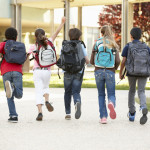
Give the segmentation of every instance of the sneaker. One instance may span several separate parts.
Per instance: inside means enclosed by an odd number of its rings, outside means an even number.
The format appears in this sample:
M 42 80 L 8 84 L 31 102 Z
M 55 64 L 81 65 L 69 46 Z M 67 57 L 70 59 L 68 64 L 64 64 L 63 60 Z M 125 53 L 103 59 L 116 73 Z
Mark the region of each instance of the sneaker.
M 143 108 L 142 111 L 143 116 L 140 118 L 140 124 L 142 125 L 146 123 L 148 118 L 147 117 L 148 109 L 147 108 Z
M 43 117 L 42 113 L 39 113 L 36 119 L 38 121 L 42 121 Z
M 130 122 L 131 120 L 133 122 L 135 119 L 136 112 L 135 112 L 132 114 L 129 112 L 127 116 L 128 116 Z
M 52 105 L 50 105 L 52 104 L 47 101 L 45 103 L 45 104 L 49 112 L 52 112 L 54 109 Z
M 75 118 L 78 119 L 80 118 L 81 114 L 81 103 L 79 102 L 78 101 L 75 105 Z
M 65 119 L 67 120 L 71 120 L 71 115 L 70 114 L 66 114 Z
M 9 122 L 16 123 L 18 122 L 18 117 L 10 117 L 8 120 Z
M 102 124 L 107 124 L 107 117 L 106 119 L 105 117 L 101 119 L 100 122 Z
M 115 119 L 116 118 L 116 114 L 113 103 L 111 102 L 109 102 L 108 107 L 110 111 L 110 117 L 111 119 Z
M 12 89 L 10 81 L 6 80 L 5 83 L 6 92 L 6 96 L 7 98 L 11 98 L 12 96 Z

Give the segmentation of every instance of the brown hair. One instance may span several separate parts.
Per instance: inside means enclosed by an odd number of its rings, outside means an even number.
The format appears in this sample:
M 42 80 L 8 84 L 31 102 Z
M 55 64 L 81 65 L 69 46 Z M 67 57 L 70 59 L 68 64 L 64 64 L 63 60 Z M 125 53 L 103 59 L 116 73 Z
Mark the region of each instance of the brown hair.
M 43 29 L 39 28 L 37 30 L 36 28 L 35 35 L 36 39 L 36 43 L 39 45 L 37 46 L 41 45 L 46 48 L 47 46 L 47 37 L 45 35 L 45 31 Z
M 69 30 L 69 36 L 70 40 L 79 40 L 79 39 L 82 34 L 82 33 L 79 29 L 75 28 L 73 28 Z

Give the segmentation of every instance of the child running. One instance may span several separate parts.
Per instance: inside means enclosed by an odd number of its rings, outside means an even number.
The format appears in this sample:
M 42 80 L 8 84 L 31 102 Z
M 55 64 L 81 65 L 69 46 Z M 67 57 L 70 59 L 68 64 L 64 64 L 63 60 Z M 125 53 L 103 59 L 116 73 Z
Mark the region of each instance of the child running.
M 100 118 L 100 123 L 105 124 L 107 123 L 107 119 L 108 115 L 107 112 L 105 96 L 106 96 L 105 91 L 105 84 L 106 86 L 108 97 L 108 107 L 110 111 L 110 118 L 115 120 L 116 116 L 115 108 L 116 104 L 115 87 L 115 69 L 116 71 L 120 63 L 120 61 L 118 47 L 114 39 L 112 30 L 110 26 L 106 25 L 101 27 L 101 31 L 100 32 L 102 37 L 98 39 L 93 47 L 91 56 L 90 63 L 95 66 L 95 77 L 98 93 L 99 106 Z
M 82 61 L 86 63 L 87 65 L 89 62 L 89 60 L 87 55 L 87 51 L 84 44 L 80 39 L 81 39 L 82 32 L 78 29 L 77 28 L 73 28 L 69 30 L 69 36 L 70 40 L 69 41 L 65 41 L 62 43 L 64 43 L 61 53 L 65 55 L 61 56 L 60 56 L 64 61 L 66 64 L 62 69 L 66 68 L 64 74 L 64 87 L 65 91 L 64 96 L 65 110 L 66 114 L 65 118 L 66 120 L 70 120 L 71 118 L 71 97 L 73 96 L 75 108 L 75 118 L 78 119 L 80 118 L 81 114 L 81 95 L 80 95 L 83 78 L 84 70 L 84 63 L 82 63 Z M 80 68 L 80 66 L 77 67 L 78 63 L 76 60 L 80 60 L 81 56 L 82 58 L 81 64 L 83 64 L 83 68 Z M 78 71 L 78 68 L 82 69 L 80 70 L 82 71 Z M 76 55 L 78 52 L 78 56 Z M 64 57 L 65 59 L 65 60 L 63 59 Z M 76 48 L 75 46 L 76 44 Z
M 51 74 L 51 69 L 50 67 L 44 68 L 46 67 L 42 68 L 40 67 L 36 60 L 34 60 L 33 73 L 33 77 L 35 88 L 35 95 L 36 103 L 38 110 L 38 115 L 36 119 L 38 121 L 42 121 L 43 117 L 42 109 L 42 105 L 44 104 L 43 96 L 45 99 L 45 104 L 49 112 L 52 112 L 54 109 L 50 102 L 49 101 L 49 85 Z M 34 50 L 38 50 L 41 46 L 45 48 L 48 46 L 49 41 L 53 43 L 55 39 L 61 30 L 65 23 L 66 19 L 64 16 L 61 21 L 61 23 L 54 34 L 48 39 L 45 35 L 45 31 L 44 30 L 40 28 L 35 31 L 35 42 L 36 44 L 29 49 L 29 53 L 35 55 Z
M 121 63 L 120 71 L 119 75 L 120 79 L 123 79 L 122 72 L 123 74 L 124 67 L 125 67 L 127 71 L 127 75 L 129 84 L 129 89 L 128 100 L 129 114 L 128 112 L 129 121 L 133 122 L 135 119 L 136 112 L 135 101 L 136 83 L 137 81 L 138 87 L 138 96 L 140 100 L 140 108 L 142 112 L 142 115 L 140 119 L 140 124 L 144 125 L 147 121 L 147 115 L 148 111 L 146 103 L 145 87 L 146 85 L 147 79 L 150 75 L 150 49 L 145 43 L 141 42 L 140 41 L 141 36 L 142 32 L 140 28 L 136 27 L 135 27 L 130 30 L 131 41 L 133 42 L 128 43 L 124 48 L 122 54 L 123 59 Z

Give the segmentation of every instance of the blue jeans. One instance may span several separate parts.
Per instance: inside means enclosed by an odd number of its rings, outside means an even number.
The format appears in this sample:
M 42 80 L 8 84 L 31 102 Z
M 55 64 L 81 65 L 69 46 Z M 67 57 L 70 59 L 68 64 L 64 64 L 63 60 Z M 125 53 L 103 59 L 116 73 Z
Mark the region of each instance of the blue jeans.
M 105 94 L 106 96 L 105 91 L 105 85 L 106 83 L 106 87 L 108 96 L 108 101 L 113 103 L 115 107 L 116 96 L 115 98 L 115 73 L 109 70 L 104 69 L 100 69 L 96 71 L 95 72 L 95 78 L 98 91 L 98 95 L 99 105 L 100 118 L 106 117 L 106 119 L 108 115 L 106 105 Z
M 10 118 L 12 116 L 18 116 L 17 112 L 16 111 L 14 100 L 14 96 L 15 97 L 19 99 L 22 98 L 23 94 L 22 79 L 22 74 L 20 72 L 12 71 L 13 72 L 8 72 L 3 75 L 3 79 L 4 89 L 5 87 L 5 81 L 8 80 L 10 81 L 11 85 L 15 86 L 14 87 L 14 91 L 13 89 L 12 97 L 11 98 L 7 98 L 7 101 L 9 110 L 9 114 Z
M 76 104 L 76 102 L 80 102 L 81 104 L 81 97 L 80 95 L 81 87 L 83 79 L 81 78 L 81 74 L 79 73 L 74 74 L 70 74 L 66 72 L 64 74 L 64 84 L 65 92 L 64 96 L 65 110 L 66 114 L 70 114 L 71 112 L 71 97 L 73 94 L 74 104 Z

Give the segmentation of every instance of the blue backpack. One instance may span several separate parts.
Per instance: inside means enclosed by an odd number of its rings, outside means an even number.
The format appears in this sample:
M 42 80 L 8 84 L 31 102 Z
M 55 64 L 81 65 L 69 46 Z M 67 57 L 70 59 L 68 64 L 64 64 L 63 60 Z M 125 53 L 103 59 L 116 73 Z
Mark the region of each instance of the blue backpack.
M 19 42 L 12 40 L 7 40 L 4 48 L 5 52 L 4 57 L 6 61 L 6 62 L 10 63 L 23 64 L 25 62 L 26 58 L 26 51 L 24 43 Z
M 114 68 L 115 66 L 115 58 L 116 50 L 111 48 L 105 47 L 103 46 L 103 42 L 102 38 L 101 38 L 97 40 L 95 46 L 96 55 L 95 58 L 95 65 L 96 67 L 107 68 Z

